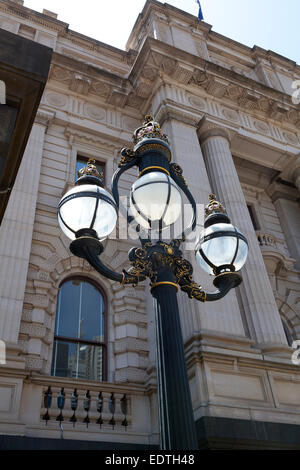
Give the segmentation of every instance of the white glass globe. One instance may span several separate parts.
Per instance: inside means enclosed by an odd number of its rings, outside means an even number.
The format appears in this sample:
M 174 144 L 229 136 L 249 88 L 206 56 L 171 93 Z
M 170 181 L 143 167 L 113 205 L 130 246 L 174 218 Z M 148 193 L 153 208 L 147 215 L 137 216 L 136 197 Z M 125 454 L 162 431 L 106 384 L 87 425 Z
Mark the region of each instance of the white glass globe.
M 113 230 L 116 224 L 117 218 L 117 214 L 113 197 L 103 188 L 96 185 L 88 184 L 76 186 L 66 193 L 62 198 L 59 204 L 58 213 L 58 222 L 63 232 L 71 239 L 75 239 L 75 233 L 82 229 L 92 229 L 96 232 L 99 239 L 107 237 Z
M 202 255 L 200 249 L 201 249 L 205 256 L 215 268 L 218 268 L 225 265 L 234 265 L 235 271 L 239 271 L 245 263 L 248 253 L 248 245 L 240 231 L 230 224 L 226 223 L 218 223 L 210 226 L 205 229 L 200 236 L 200 240 L 196 246 L 196 258 L 198 263 L 202 269 L 210 274 L 215 274 L 213 267 L 209 265 Z M 205 241 L 205 237 L 215 235 L 215 236 Z M 225 232 L 220 236 L 216 236 L 218 232 Z M 236 254 L 237 243 L 238 245 L 238 250 Z M 238 237 L 238 233 L 242 238 Z
M 146 228 L 150 229 L 150 223 L 162 221 L 162 227 L 169 226 L 177 220 L 181 213 L 181 204 L 182 204 L 180 192 L 176 184 L 171 177 L 164 173 L 153 171 L 142 176 L 132 185 L 130 197 L 130 209 L 137 223 Z

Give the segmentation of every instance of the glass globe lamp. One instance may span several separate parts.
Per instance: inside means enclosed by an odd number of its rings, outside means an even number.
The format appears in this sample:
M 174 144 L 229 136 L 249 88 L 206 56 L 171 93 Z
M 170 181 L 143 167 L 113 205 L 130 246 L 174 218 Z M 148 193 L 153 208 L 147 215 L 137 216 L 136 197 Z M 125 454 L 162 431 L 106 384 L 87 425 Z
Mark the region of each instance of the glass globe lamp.
M 168 174 L 157 171 L 151 171 L 141 176 L 132 186 L 130 194 L 130 206 L 131 212 L 137 223 L 145 228 L 150 229 L 154 224 L 162 228 L 169 226 L 175 222 L 179 217 L 181 213 L 181 208 L 182 202 L 180 192 L 176 184 Z
M 90 161 L 86 169 L 83 168 L 74 188 L 68 191 L 62 198 L 58 207 L 58 222 L 63 232 L 72 240 L 84 234 L 93 236 L 99 239 L 105 238 L 114 230 L 117 219 L 117 211 L 115 202 L 112 196 L 103 188 L 103 184 L 99 174 Z
M 204 230 L 201 234 L 197 243 L 195 251 L 198 264 L 202 269 L 212 275 L 218 275 L 227 272 L 236 272 L 241 270 L 246 261 L 248 253 L 248 244 L 247 240 L 239 230 L 231 224 L 229 219 L 224 209 L 220 203 L 213 199 L 211 194 L 211 201 L 206 210 L 206 219 L 204 225 Z

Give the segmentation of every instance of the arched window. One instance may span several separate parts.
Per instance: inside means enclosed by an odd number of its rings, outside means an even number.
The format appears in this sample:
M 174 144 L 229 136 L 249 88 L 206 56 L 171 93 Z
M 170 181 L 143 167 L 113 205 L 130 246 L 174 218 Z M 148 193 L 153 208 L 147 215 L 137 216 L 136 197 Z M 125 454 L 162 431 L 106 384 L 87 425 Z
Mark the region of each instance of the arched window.
M 66 281 L 61 285 L 58 296 L 52 367 L 51 375 L 58 376 L 101 381 L 106 379 L 105 367 L 106 361 L 105 303 L 103 295 L 98 287 L 91 281 L 84 278 L 76 277 Z

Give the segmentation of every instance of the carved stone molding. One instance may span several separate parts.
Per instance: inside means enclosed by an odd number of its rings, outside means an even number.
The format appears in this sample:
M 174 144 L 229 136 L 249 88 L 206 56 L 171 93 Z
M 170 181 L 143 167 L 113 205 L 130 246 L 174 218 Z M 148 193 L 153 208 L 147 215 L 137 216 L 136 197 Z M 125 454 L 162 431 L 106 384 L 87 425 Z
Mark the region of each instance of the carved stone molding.
M 37 113 L 37 114 L 35 118 L 35 123 L 40 124 L 46 127 L 48 127 L 51 123 L 55 117 L 55 113 L 48 111 L 45 110 L 40 108 Z
M 269 195 L 272 201 L 273 202 L 274 202 L 278 199 L 289 199 L 287 200 L 297 201 L 299 197 L 299 192 L 296 188 L 291 185 L 282 184 L 280 181 L 273 181 L 266 189 L 267 194 Z
M 108 151 L 112 152 L 115 150 L 119 151 L 122 145 L 126 145 L 129 143 L 126 141 L 120 141 L 113 140 L 108 137 L 107 136 L 107 140 L 103 135 L 103 137 L 98 133 L 93 134 L 84 130 L 70 126 L 67 126 L 64 133 L 65 136 L 68 140 L 71 145 L 75 143 L 89 143 L 93 145 L 99 145 L 106 148 Z
M 76 73 L 74 73 L 72 77 L 71 81 L 69 85 L 70 90 L 83 95 L 87 95 L 92 82 L 93 81 L 88 78 L 83 76 L 83 75 Z

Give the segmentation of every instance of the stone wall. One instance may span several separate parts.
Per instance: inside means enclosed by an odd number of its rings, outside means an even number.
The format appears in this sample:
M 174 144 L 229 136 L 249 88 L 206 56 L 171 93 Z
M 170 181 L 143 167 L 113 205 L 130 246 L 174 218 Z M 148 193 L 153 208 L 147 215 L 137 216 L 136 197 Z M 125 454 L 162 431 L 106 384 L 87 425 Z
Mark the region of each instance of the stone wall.
M 0 368 L 0 431 L 43 437 L 56 437 L 54 426 L 46 433 L 41 418 L 42 391 L 51 382 L 55 388 L 55 378 L 50 376 L 57 295 L 60 283 L 69 276 L 81 274 L 96 281 L 105 289 L 108 301 L 108 387 L 129 388 L 138 405 L 139 416 L 133 414 L 129 436 L 102 432 L 108 441 L 124 442 L 157 443 L 157 420 L 154 336 L 152 302 L 146 283 L 137 288 L 120 286 L 101 277 L 85 262 L 71 255 L 67 240 L 58 227 L 56 213 L 59 199 L 74 182 L 76 156 L 94 157 L 105 164 L 105 181 L 107 188 L 119 161 L 121 147 L 130 146 L 131 134 L 148 111 L 154 114 L 170 138 L 174 161 L 180 164 L 197 202 L 205 204 L 211 189 L 223 200 L 233 221 L 247 236 L 250 242 L 249 259 L 243 271 L 244 284 L 218 303 L 200 304 L 181 295 L 179 299 L 195 416 L 231 417 L 300 424 L 300 406 L 299 399 L 300 369 L 291 362 L 292 351 L 284 329 L 288 328 L 292 339 L 299 337 L 300 255 L 298 244 L 299 224 L 298 156 L 300 149 L 300 109 L 291 102 L 289 83 L 300 76 L 299 67 L 291 61 L 256 47 L 251 49 L 212 32 L 210 26 L 179 10 L 152 0 L 148 1 L 130 36 L 127 51 L 119 50 L 68 30 L 67 25 L 48 13 L 38 14 L 24 7 L 20 2 L 12 8 L 10 0 L 0 0 L 0 27 L 50 45 L 54 48 L 51 72 L 27 150 L 1 231 L 1 308 L 0 337 L 7 339 L 7 365 Z M 111 237 L 108 241 L 103 258 L 106 264 L 119 272 L 128 265 L 127 252 L 134 242 Z M 207 289 L 213 289 L 211 279 L 197 268 L 191 248 L 186 245 L 186 256 L 194 263 L 195 279 Z M 97 439 L 96 427 L 86 434 L 73 432 L 71 425 L 66 427 L 71 439 Z M 138 174 L 133 169 L 120 185 L 125 195 Z M 253 205 L 259 227 L 255 232 L 246 204 Z M 70 390 L 77 385 L 74 380 L 65 384 Z

